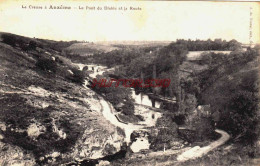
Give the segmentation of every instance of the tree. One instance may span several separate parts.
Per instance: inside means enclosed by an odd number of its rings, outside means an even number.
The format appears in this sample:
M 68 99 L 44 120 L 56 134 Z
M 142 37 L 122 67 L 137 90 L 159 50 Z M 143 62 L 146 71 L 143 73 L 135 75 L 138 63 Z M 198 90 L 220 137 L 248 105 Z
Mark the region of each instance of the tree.
M 157 130 L 158 128 L 158 133 L 156 137 L 152 141 L 152 148 L 157 150 L 161 150 L 166 148 L 170 146 L 170 142 L 178 137 L 177 130 L 177 126 L 175 122 L 174 122 L 172 117 L 168 115 L 169 116 L 164 116 L 158 119 L 156 125 Z
M 119 85 L 118 87 L 115 87 L 116 82 L 112 82 L 114 83 L 109 87 L 102 87 L 96 86 L 92 88 L 99 93 L 103 94 L 105 99 L 112 103 L 115 106 L 119 104 L 123 104 L 123 106 L 119 109 L 117 109 L 126 115 L 133 115 L 134 113 L 134 107 L 133 100 L 131 96 L 131 92 L 130 89 L 123 87 Z M 97 79 L 98 80 L 104 79 L 104 77 L 102 77 L 102 78 L 98 76 Z M 107 85 L 109 81 L 109 79 L 106 79 L 106 83 Z

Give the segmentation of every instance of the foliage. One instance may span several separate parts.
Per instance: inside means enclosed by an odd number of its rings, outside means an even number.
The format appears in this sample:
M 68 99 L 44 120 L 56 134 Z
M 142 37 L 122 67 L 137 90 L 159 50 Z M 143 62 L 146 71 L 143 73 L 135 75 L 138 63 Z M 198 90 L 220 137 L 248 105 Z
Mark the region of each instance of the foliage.
M 24 51 L 26 51 L 35 50 L 37 46 L 37 43 L 34 41 L 28 38 L 16 35 L 10 34 L 4 34 L 0 37 L 2 37 L 4 43 L 8 44 L 14 47 L 14 46 L 18 46 Z
M 186 40 L 180 39 L 175 43 L 186 45 L 189 51 L 197 51 L 214 50 L 228 50 L 233 51 L 241 48 L 241 43 L 240 43 L 233 39 L 233 40 L 228 41 L 220 39 L 216 39 L 213 41 L 210 39 L 209 39 L 205 41 L 201 40 L 197 40 L 191 41 L 193 40 Z
M 214 55 L 214 53 L 211 53 L 206 56 L 210 56 L 214 57 L 213 59 L 214 63 L 209 64 L 209 69 L 200 73 L 196 76 L 199 81 L 200 85 L 199 85 L 202 90 L 205 89 L 210 86 L 217 80 L 223 76 L 226 75 L 231 74 L 237 71 L 242 67 L 240 66 L 244 66 L 249 62 L 255 59 L 258 55 L 256 50 L 251 50 L 251 49 L 244 52 L 233 52 L 228 56 L 221 54 Z
M 29 50 L 35 50 L 37 46 L 37 43 L 34 41 L 30 41 L 28 47 Z
M 195 110 L 197 106 L 197 99 L 195 95 L 191 94 L 186 92 L 185 94 L 184 103 L 184 108 L 185 106 L 184 111 L 186 113 L 190 113 L 190 112 Z
M 163 150 L 164 147 L 170 147 L 170 142 L 174 140 L 178 137 L 177 130 L 177 126 L 172 117 L 168 115 L 169 116 L 164 116 L 158 119 L 156 125 L 156 129 L 158 129 L 158 133 L 157 135 L 152 137 L 151 146 L 152 149 L 157 150 Z
M 217 124 L 217 127 L 229 132 L 233 137 L 242 142 L 253 143 L 258 138 L 258 132 L 257 128 L 258 124 L 259 116 L 257 112 L 258 96 L 258 72 L 254 65 L 258 65 L 255 62 L 258 55 L 256 49 L 248 49 L 246 52 L 240 52 L 236 51 L 231 53 L 229 56 L 209 54 L 204 56 L 211 56 L 213 60 L 209 63 L 205 58 L 205 63 L 209 64 L 209 69 L 197 75 L 193 75 L 193 82 L 185 84 L 188 86 L 186 88 L 190 90 L 198 88 L 197 95 L 199 104 L 210 104 L 212 111 L 219 110 L 220 112 L 220 120 Z
M 239 140 L 247 144 L 251 144 L 257 141 L 258 135 L 258 129 L 257 131 L 259 118 L 257 115 L 257 109 L 258 99 L 255 93 L 250 92 L 246 91 L 238 91 L 233 94 L 229 100 L 230 104 L 229 102 L 226 107 L 229 111 L 226 112 L 222 111 L 221 114 L 221 120 L 218 125 L 220 127 L 231 133 L 233 136 L 239 138 Z
M 93 57 L 95 57 L 94 60 L 95 63 L 106 65 L 106 66 L 111 67 L 117 65 L 126 65 L 130 63 L 132 59 L 134 59 L 142 55 L 143 51 L 138 49 L 122 49 L 120 50 L 114 50 L 110 52 L 106 53 L 102 53 L 94 54 Z
M 83 72 L 77 69 L 73 68 L 71 68 L 71 70 L 73 74 L 65 77 L 75 83 L 82 85 L 84 81 L 85 76 L 84 76 Z
M 40 42 L 38 43 L 41 43 L 40 47 L 43 47 L 50 48 L 57 51 L 61 52 L 64 49 L 75 43 L 77 43 L 77 41 L 56 41 L 50 40 L 38 39 L 36 40 Z
M 134 107 L 133 100 L 131 96 L 131 90 L 122 86 L 115 87 L 116 82 L 112 82 L 114 83 L 110 86 L 112 87 L 101 87 L 97 86 L 93 87 L 93 90 L 104 95 L 104 98 L 114 105 L 117 109 L 126 115 L 133 115 L 134 113 Z M 123 104 L 123 106 L 119 108 L 116 106 L 121 104 L 122 104 Z M 102 79 L 98 75 L 97 80 L 98 80 Z M 103 80 L 104 78 L 104 77 L 102 78 Z M 109 80 L 108 78 L 107 81 Z
M 115 50 L 105 53 L 98 53 L 91 56 L 88 59 L 95 63 L 105 65 L 109 67 L 112 67 L 120 65 L 121 66 L 117 72 L 121 77 L 130 78 L 140 78 L 142 72 L 144 80 L 151 79 L 152 77 L 154 65 L 156 69 L 156 78 L 164 78 L 171 79 L 171 83 L 169 87 L 160 89 L 156 92 L 160 95 L 172 97 L 177 95 L 179 93 L 178 89 L 179 84 L 178 75 L 179 66 L 186 60 L 186 54 L 190 51 L 218 50 L 237 50 L 241 48 L 241 44 L 235 40 L 227 41 L 219 39 L 203 41 L 201 40 L 184 40 L 180 39 L 175 42 L 173 42 L 167 46 L 157 49 L 158 47 L 133 48 L 123 47 L 123 49 Z M 222 54 L 220 57 L 214 58 L 217 57 L 213 55 L 209 56 L 207 55 L 203 56 L 203 63 L 210 63 L 216 59 L 221 61 L 225 60 L 226 55 Z M 148 88 L 144 90 L 151 93 L 152 88 Z M 196 92 L 196 96 L 199 94 Z M 220 58 L 224 58 L 223 60 Z
M 214 128 L 212 119 L 207 117 L 197 117 L 197 116 L 192 119 L 192 123 L 191 124 L 193 128 L 196 132 L 196 134 L 194 138 L 193 137 L 194 141 L 203 141 L 214 138 Z
M 161 49 L 148 54 L 144 54 L 132 60 L 129 64 L 125 66 L 122 70 L 125 70 L 126 76 L 127 77 L 135 78 L 138 77 L 140 78 L 141 72 L 143 75 L 143 79 L 146 80 L 154 78 L 153 74 L 155 71 L 156 78 L 165 79 L 170 79 L 171 81 L 170 85 L 166 88 L 157 89 L 157 94 L 171 97 L 175 96 L 177 92 L 176 88 L 178 84 L 178 76 L 177 72 L 179 67 L 183 62 L 186 59 L 187 49 L 185 46 L 179 44 L 173 43 L 168 46 L 164 47 Z M 152 91 L 151 87 L 150 89 L 145 89 L 151 92 Z
M 39 60 L 38 58 L 38 60 L 35 65 L 36 65 L 37 68 L 44 71 L 51 71 L 55 73 L 57 69 L 57 65 L 56 62 L 51 59 L 40 58 Z
M 2 37 L 3 42 L 12 46 L 15 46 L 16 42 L 16 38 L 13 36 L 8 34 L 4 34 L 0 37 Z

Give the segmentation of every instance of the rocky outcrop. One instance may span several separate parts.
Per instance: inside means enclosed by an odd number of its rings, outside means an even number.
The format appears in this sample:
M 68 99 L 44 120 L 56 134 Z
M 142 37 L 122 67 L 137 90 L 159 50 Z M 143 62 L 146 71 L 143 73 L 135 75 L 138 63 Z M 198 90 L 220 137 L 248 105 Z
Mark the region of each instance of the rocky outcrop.
M 15 166 L 19 165 L 24 166 L 31 166 L 36 164 L 34 157 L 31 153 L 26 152 L 22 149 L 16 146 L 5 143 L 4 143 L 0 141 L 0 165 L 3 166 Z

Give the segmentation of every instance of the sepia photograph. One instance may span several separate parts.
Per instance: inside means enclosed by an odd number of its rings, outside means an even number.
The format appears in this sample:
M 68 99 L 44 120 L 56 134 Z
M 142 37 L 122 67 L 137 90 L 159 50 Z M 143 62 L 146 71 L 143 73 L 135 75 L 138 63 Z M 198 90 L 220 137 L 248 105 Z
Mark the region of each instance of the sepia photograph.
M 259 62 L 260 40 L 260 2 L 196 1 L 120 1 L 30 0 L 26 1 L 0 0 L 0 166 L 206 166 L 260 166 Z

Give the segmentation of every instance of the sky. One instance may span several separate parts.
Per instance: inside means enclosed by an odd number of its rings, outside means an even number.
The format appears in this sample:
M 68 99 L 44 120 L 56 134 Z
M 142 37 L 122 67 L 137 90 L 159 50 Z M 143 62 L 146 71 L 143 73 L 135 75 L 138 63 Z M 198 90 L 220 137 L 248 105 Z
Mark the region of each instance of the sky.
M 73 1 L 43 1 L 39 0 L 35 1 L 22 1 L 0 0 L 0 31 L 13 33 L 25 36 L 56 40 L 66 40 L 103 41 L 174 41 L 177 39 L 201 39 L 203 40 L 221 38 L 227 40 L 235 39 L 243 43 L 248 43 L 251 39 L 253 43 L 259 43 L 259 3 L 255 2 L 199 2 L 145 1 Z M 58 9 L 48 9 L 50 5 L 57 6 L 70 6 L 72 10 Z M 104 6 L 119 8 L 125 6 L 128 10 L 104 10 Z M 30 5 L 35 6 L 47 7 L 47 9 L 29 9 Z M 95 7 L 96 10 L 87 10 L 86 6 L 91 7 Z M 141 10 L 130 10 L 130 7 L 141 8 Z M 102 7 L 102 10 L 97 10 L 97 7 Z M 250 29 L 253 33 L 250 39 Z M 79 6 L 83 7 L 83 10 L 79 10 Z M 251 18 L 252 28 L 250 28 L 250 20 Z M 250 17 L 250 7 L 252 12 Z

